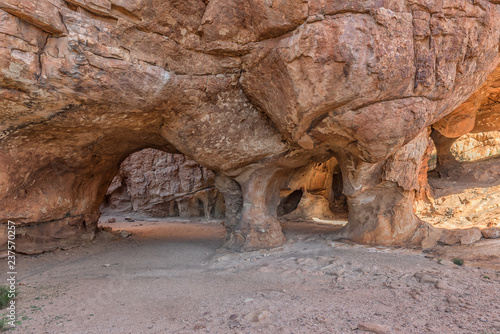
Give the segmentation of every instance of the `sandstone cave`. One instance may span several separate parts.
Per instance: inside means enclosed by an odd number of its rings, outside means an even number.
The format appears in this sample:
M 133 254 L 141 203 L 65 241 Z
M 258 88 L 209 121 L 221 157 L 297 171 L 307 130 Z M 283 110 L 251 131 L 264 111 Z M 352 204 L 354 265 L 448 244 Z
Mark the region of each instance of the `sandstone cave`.
M 440 333 L 454 327 L 458 333 L 487 332 L 500 328 L 498 315 L 479 321 L 479 310 L 493 305 L 499 273 L 477 273 L 450 260 L 458 256 L 474 260 L 476 249 L 482 249 L 483 264 L 495 268 L 499 259 L 500 203 L 500 0 L 377 0 L 355 1 L 327 0 L 161 0 L 0 0 L 0 248 L 9 254 L 9 226 L 15 224 L 16 253 L 22 255 L 23 280 L 44 279 L 55 273 L 75 272 L 75 277 L 58 282 L 62 285 L 89 277 L 113 291 L 116 281 L 139 294 L 152 315 L 165 298 L 186 311 L 166 320 L 164 313 L 176 313 L 174 306 L 155 318 L 163 329 L 142 323 L 140 329 L 127 322 L 137 314 L 116 314 L 115 332 L 173 332 L 209 330 L 210 321 L 219 322 L 221 333 L 246 327 L 267 332 L 288 332 L 297 325 L 298 332 L 316 331 L 346 333 L 351 331 Z M 112 227 L 102 225 L 118 217 L 186 223 L 186 229 L 198 228 L 210 237 L 168 243 L 171 239 L 147 241 L 138 237 L 120 238 Z M 318 299 L 341 300 L 353 287 L 367 295 L 381 293 L 384 311 L 372 313 L 366 300 L 345 306 L 357 317 L 343 314 L 338 323 L 328 317 L 343 311 Z M 121 302 L 115 306 L 96 297 L 104 306 L 96 312 L 86 295 L 88 316 L 72 323 L 81 323 L 122 308 L 125 288 L 108 299 Z M 362 321 L 363 314 L 385 315 L 394 331 Z M 432 307 L 446 327 L 431 321 L 421 323 L 407 315 L 409 310 L 426 320 Z M 186 281 L 199 299 L 192 303 L 183 295 L 173 296 Z M 127 257 L 115 261 L 109 254 L 126 254 L 142 265 L 127 271 Z M 169 277 L 163 290 L 152 291 L 149 278 Z M 467 304 L 475 318 L 462 321 L 457 310 Z M 401 260 L 396 268 L 387 257 L 378 268 L 382 250 Z M 45 332 L 57 332 L 57 318 L 43 324 Z M 25 285 L 25 301 L 36 302 L 31 286 Z M 451 289 L 443 281 L 454 276 L 464 278 Z M 480 305 L 458 290 L 483 291 L 475 296 Z M 290 310 L 287 324 L 271 314 Z M 58 271 L 58 259 L 67 259 L 71 269 Z M 315 306 L 302 317 L 302 299 Z M 408 258 L 429 270 L 415 273 Z M 315 282 L 310 294 L 300 290 L 309 280 Z M 68 332 L 77 332 L 69 321 L 59 324 Z M 272 289 L 260 291 L 263 282 L 276 282 Z M 198 281 L 210 283 L 210 289 L 198 290 Z M 189 322 L 182 317 L 192 309 L 197 312 Z M 406 252 L 419 251 L 416 256 L 394 252 L 401 247 Z M 45 285 L 56 297 L 61 295 L 57 287 Z M 177 286 L 176 274 L 183 272 L 185 280 Z M 422 299 L 432 306 L 414 309 Z M 190 266 L 196 267 L 196 283 L 191 278 Z M 76 308 L 72 300 L 58 309 Z M 254 304 L 269 308 L 249 311 Z M 130 282 L 138 283 L 143 288 L 134 290 Z M 221 294 L 233 303 L 225 306 Z M 224 311 L 211 313 L 215 305 Z M 40 326 L 28 330 L 40 333 Z
M 127 157 L 121 164 L 118 172 L 109 185 L 103 202 L 100 207 L 100 211 L 105 215 L 127 215 L 163 218 L 168 217 L 221 219 L 225 216 L 224 200 L 222 196 L 217 190 L 214 183 L 215 175 L 211 170 L 207 169 L 188 159 L 184 155 L 168 153 L 153 149 L 144 149 Z
M 215 182 L 215 173 L 181 154 L 169 153 L 149 148 L 135 152 L 121 162 L 118 172 L 109 184 L 103 201 L 100 207 L 101 221 L 114 220 L 116 216 L 130 220 L 148 218 L 171 218 L 221 220 L 225 218 L 225 204 L 224 197 L 217 188 Z M 276 209 L 277 217 L 282 221 L 300 221 L 323 222 L 323 224 L 344 225 L 347 218 L 347 207 L 346 198 L 343 193 L 342 176 L 337 160 L 333 158 L 324 163 L 314 163 L 290 172 L 279 190 L 280 199 Z

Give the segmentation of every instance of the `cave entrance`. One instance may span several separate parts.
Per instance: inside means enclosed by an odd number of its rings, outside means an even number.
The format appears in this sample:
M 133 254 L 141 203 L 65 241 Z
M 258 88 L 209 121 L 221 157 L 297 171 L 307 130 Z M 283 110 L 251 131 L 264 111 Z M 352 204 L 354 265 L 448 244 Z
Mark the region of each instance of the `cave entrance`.
M 500 131 L 469 133 L 458 138 L 447 138 L 434 132 L 428 163 L 428 183 L 432 192 L 432 201 L 421 199 L 415 204 L 417 217 L 437 227 L 447 229 L 482 229 L 491 226 L 495 226 L 499 223 L 500 209 L 497 204 L 500 193 L 500 175 L 497 170 L 500 163 Z
M 280 203 L 278 206 L 278 216 L 282 216 L 290 213 L 297 209 L 303 195 L 303 191 L 300 189 L 292 191 L 289 195 L 286 196 L 281 198 Z
M 177 233 L 188 227 L 178 225 L 190 222 L 192 226 L 214 222 L 223 229 L 222 221 L 225 217 L 225 203 L 223 195 L 215 188 L 215 174 L 210 170 L 189 159 L 185 155 L 168 153 L 151 148 L 147 148 L 130 155 L 122 162 L 116 175 L 111 182 L 100 208 L 102 215 L 100 221 L 101 227 L 115 230 L 128 229 L 133 233 L 144 233 L 151 228 L 149 222 L 163 225 L 164 230 L 155 230 L 155 237 L 164 236 L 163 240 L 169 240 L 168 235 Z M 282 189 L 280 202 L 277 212 L 284 229 L 289 231 L 304 227 L 303 232 L 312 232 L 310 223 L 328 225 L 328 228 L 339 228 L 347 222 L 347 204 L 346 197 L 343 193 L 343 184 L 341 171 L 336 159 L 333 158 L 323 163 L 312 163 L 293 172 L 286 189 Z M 142 230 L 137 226 L 144 225 Z
M 214 183 L 215 175 L 212 171 L 200 165 L 181 154 L 173 154 L 150 148 L 147 148 L 129 155 L 121 164 L 119 170 L 109 186 L 104 200 L 100 208 L 102 216 L 120 216 L 132 219 L 141 218 L 167 218 L 171 217 L 188 218 L 223 219 L 225 210 L 223 197 L 215 187 Z
M 348 219 L 348 210 L 347 197 L 344 193 L 344 189 L 343 178 L 340 166 L 337 162 L 333 170 L 332 177 L 332 188 L 330 204 L 330 208 L 333 213 L 340 218 Z
M 342 176 L 339 164 L 335 158 L 332 158 L 327 161 L 311 163 L 295 171 L 291 177 L 286 188 L 281 190 L 281 200 L 277 210 L 280 221 L 309 222 L 332 225 L 344 225 L 347 220 L 347 199 L 343 192 L 343 185 Z

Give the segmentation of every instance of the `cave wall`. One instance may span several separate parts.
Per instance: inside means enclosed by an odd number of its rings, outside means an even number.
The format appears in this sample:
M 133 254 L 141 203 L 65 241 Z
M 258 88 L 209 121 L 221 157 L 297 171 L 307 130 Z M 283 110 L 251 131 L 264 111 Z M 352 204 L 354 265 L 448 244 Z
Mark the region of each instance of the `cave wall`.
M 455 141 L 450 150 L 458 161 L 471 161 L 478 160 L 493 156 L 500 155 L 500 131 L 488 131 L 490 132 L 469 133 L 460 137 Z
M 460 179 L 460 174 L 467 174 L 464 169 L 473 169 L 474 164 L 460 163 L 497 155 L 499 149 L 495 148 L 497 141 L 498 131 L 500 131 L 500 103 L 498 99 L 500 92 L 500 68 L 496 68 L 478 90 L 474 93 L 461 105 L 451 113 L 433 125 L 434 130 L 432 135 L 437 151 L 437 170 L 442 176 Z
M 297 220 L 328 219 L 333 219 L 335 216 L 343 218 L 342 215 L 346 213 L 347 209 L 344 205 L 340 212 L 333 213 L 332 210 L 338 201 L 342 202 L 344 198 L 340 200 L 336 196 L 334 189 L 334 178 L 340 173 L 337 160 L 333 157 L 327 161 L 322 163 L 311 163 L 294 171 L 285 187 L 279 190 L 281 199 L 278 209 L 278 215 L 284 219 Z
M 102 213 L 108 215 L 123 214 L 156 217 L 182 217 L 187 218 L 191 217 L 222 218 L 224 213 L 223 201 L 215 186 L 215 174 L 210 170 L 202 166 L 180 154 L 173 154 L 151 149 L 144 149 L 129 156 L 121 164 L 118 173 L 114 178 L 108 189 L 103 203 L 100 208 Z

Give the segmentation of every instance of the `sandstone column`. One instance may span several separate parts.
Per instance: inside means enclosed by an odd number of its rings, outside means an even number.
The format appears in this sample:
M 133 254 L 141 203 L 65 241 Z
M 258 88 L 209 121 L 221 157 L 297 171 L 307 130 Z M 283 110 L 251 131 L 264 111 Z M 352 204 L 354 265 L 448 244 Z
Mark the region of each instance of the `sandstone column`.
M 238 244 L 237 237 L 234 233 L 241 217 L 241 213 L 243 206 L 243 197 L 240 185 L 233 179 L 220 173 L 218 173 L 215 178 L 215 186 L 220 191 L 224 198 L 225 204 L 225 216 L 226 238 L 226 246 L 230 248 L 235 244 Z
M 458 138 L 449 138 L 443 135 L 437 130 L 433 128 L 431 135 L 431 137 L 435 145 L 437 154 L 437 162 L 436 171 L 447 176 L 449 170 L 459 168 L 460 164 L 455 158 L 450 149 Z

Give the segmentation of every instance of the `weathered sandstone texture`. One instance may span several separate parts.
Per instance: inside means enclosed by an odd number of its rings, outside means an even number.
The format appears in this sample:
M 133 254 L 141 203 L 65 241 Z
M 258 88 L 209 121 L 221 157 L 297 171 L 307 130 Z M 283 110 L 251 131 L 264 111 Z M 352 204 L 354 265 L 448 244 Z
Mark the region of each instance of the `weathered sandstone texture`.
M 420 203 L 417 207 L 417 213 L 420 218 L 430 223 L 436 227 L 447 229 L 452 228 L 470 228 L 474 227 L 485 228 L 489 226 L 495 226 L 500 224 L 500 185 L 489 187 L 472 187 L 469 189 L 456 189 L 458 186 L 451 181 L 447 182 L 430 178 L 436 198 L 430 203 Z
M 37 0 L 0 0 L 0 16 L 0 221 L 14 220 L 23 232 L 18 238 L 19 249 L 44 250 L 89 239 L 94 233 L 100 206 L 121 162 L 129 155 L 144 148 L 155 148 L 170 153 L 181 153 L 216 173 L 215 184 L 226 200 L 229 246 L 240 249 L 254 249 L 278 246 L 285 241 L 277 217 L 280 189 L 284 189 L 294 170 L 311 163 L 323 163 L 335 156 L 339 164 L 349 211 L 348 223 L 339 236 L 364 243 L 400 245 L 419 244 L 430 231 L 413 213 L 413 200 L 418 189 L 419 168 L 427 150 L 427 127 L 433 126 L 440 135 L 452 139 L 472 130 L 480 132 L 498 130 L 497 104 L 487 104 L 488 97 L 498 93 L 500 5 L 497 1 L 368 0 L 364 1 L 317 0 L 263 1 L 196 0 L 176 1 L 134 0 Z
M 152 149 L 145 149 L 131 155 L 121 163 L 118 173 L 110 184 L 103 204 L 100 211 L 107 214 L 136 214 L 157 217 L 196 217 L 217 218 L 224 214 L 223 202 L 214 184 L 215 176 L 213 172 L 179 154 L 172 154 Z
M 295 170 L 289 179 L 287 186 L 280 191 L 281 200 L 278 210 L 278 215 L 284 219 L 299 220 L 330 219 L 341 216 L 348 209 L 345 207 L 341 207 L 341 212 L 332 213 L 331 209 L 336 209 L 339 205 L 342 206 L 345 197 L 342 192 L 343 188 L 338 161 L 334 158 L 331 159 L 323 163 L 311 163 Z
M 451 113 L 433 125 L 434 130 L 431 135 L 437 149 L 437 171 L 441 177 L 450 177 L 458 180 L 462 178 L 465 165 L 470 169 L 471 164 L 464 164 L 459 162 L 466 162 L 488 157 L 495 158 L 500 152 L 498 145 L 498 131 L 500 131 L 500 68 L 496 68 L 477 91 L 466 101 Z

